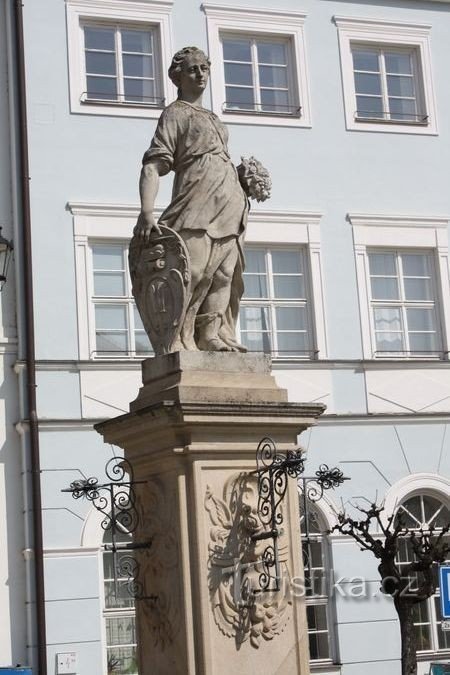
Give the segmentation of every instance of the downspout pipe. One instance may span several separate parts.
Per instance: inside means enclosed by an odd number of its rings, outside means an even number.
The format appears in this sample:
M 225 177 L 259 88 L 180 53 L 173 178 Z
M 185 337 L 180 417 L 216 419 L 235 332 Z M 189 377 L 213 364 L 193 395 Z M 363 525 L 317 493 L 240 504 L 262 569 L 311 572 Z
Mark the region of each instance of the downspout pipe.
M 46 634 L 44 575 L 42 513 L 38 419 L 36 401 L 36 375 L 34 321 L 32 263 L 31 226 L 29 155 L 26 97 L 26 81 L 24 47 L 23 6 L 21 0 L 13 0 L 15 7 L 15 27 L 18 91 L 19 123 L 20 184 L 22 213 L 23 286 L 24 291 L 26 387 L 30 448 L 34 545 L 34 557 L 36 624 L 38 675 L 47 675 Z

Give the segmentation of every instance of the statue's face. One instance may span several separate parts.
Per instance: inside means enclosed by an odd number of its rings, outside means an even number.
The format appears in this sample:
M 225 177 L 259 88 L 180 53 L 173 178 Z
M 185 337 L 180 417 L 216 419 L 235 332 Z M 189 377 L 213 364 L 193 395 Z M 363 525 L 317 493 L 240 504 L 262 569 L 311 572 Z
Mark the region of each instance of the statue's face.
M 190 94 L 200 95 L 206 87 L 209 75 L 209 66 L 203 54 L 199 53 L 194 53 L 187 56 L 183 62 L 180 74 L 179 86 L 183 94 L 191 93 Z

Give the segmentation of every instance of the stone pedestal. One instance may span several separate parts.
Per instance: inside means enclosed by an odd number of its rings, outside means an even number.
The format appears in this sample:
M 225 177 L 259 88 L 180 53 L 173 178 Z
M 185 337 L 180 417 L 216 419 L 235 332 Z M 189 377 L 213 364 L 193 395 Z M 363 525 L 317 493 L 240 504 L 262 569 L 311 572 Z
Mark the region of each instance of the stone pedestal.
M 303 597 L 295 597 L 303 578 L 296 480 L 290 480 L 283 506 L 283 532 L 278 541 L 282 579 L 280 592 L 257 594 L 253 605 L 247 601 L 241 587 L 258 586 L 261 568 L 258 562 L 268 540 L 253 543 L 250 536 L 261 529 L 257 516 L 257 486 L 255 452 L 259 441 L 266 436 L 272 437 L 281 453 L 297 447 L 297 435 L 313 424 L 324 409 L 320 404 L 287 403 L 286 392 L 278 388 L 270 371 L 270 358 L 260 355 L 200 352 L 179 352 L 143 362 L 143 385 L 129 413 L 96 426 L 106 441 L 122 447 L 135 472 L 135 479 L 147 481 L 138 488 L 138 505 L 142 521 L 135 541 L 153 540 L 151 548 L 137 553 L 146 599 L 137 601 L 139 661 L 141 675 L 247 675 L 254 672 L 260 675 L 305 675 L 309 673 L 306 617 Z

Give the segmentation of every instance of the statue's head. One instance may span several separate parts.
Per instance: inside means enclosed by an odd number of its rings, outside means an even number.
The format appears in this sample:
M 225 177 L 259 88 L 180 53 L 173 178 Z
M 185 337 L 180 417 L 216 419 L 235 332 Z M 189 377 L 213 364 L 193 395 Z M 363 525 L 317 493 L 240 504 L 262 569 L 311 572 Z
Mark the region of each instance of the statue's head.
M 182 77 L 183 72 L 187 72 L 191 65 L 196 64 L 200 64 L 206 73 L 205 81 L 207 77 L 211 63 L 207 55 L 200 49 L 194 46 L 188 46 L 176 52 L 172 59 L 168 72 L 169 77 L 178 89 L 178 96 L 181 93 Z

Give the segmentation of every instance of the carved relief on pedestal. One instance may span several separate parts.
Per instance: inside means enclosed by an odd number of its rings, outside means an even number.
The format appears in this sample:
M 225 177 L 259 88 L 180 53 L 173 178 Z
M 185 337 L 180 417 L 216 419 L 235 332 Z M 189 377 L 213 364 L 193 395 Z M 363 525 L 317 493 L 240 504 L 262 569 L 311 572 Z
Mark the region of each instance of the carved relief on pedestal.
M 263 560 L 268 549 L 267 540 L 252 541 L 252 536 L 259 534 L 266 528 L 260 522 L 257 511 L 258 501 L 257 477 L 246 474 L 238 474 L 227 481 L 221 498 L 214 495 L 210 487 L 206 486 L 205 506 L 210 518 L 211 526 L 209 532 L 208 559 L 210 598 L 215 621 L 222 634 L 235 639 L 237 646 L 249 639 L 252 647 L 259 648 L 262 639 L 269 640 L 282 633 L 290 617 L 288 606 L 292 604 L 289 593 L 288 547 L 285 534 L 281 533 L 278 542 L 278 554 L 282 578 L 279 591 L 258 592 L 267 569 Z
M 139 608 L 140 610 L 139 619 L 146 624 L 146 634 L 152 637 L 154 647 L 162 651 L 172 647 L 180 628 L 179 595 L 181 593 L 179 577 L 179 547 L 177 533 L 174 527 L 175 518 L 174 509 L 176 502 L 176 495 L 155 479 L 146 483 L 140 490 L 138 510 L 142 515 L 142 522 L 138 540 L 153 542 L 150 548 L 138 551 L 137 555 L 140 565 L 139 576 L 145 592 Z

